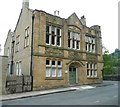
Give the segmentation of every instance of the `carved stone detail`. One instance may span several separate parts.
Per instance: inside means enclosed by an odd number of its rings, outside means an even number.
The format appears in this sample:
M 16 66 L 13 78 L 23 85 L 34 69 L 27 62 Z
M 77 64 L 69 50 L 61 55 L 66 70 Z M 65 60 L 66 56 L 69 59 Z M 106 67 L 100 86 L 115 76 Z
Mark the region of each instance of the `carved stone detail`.
M 46 48 L 46 53 L 45 51 L 46 56 L 51 57 L 64 57 L 64 55 L 63 50 L 50 48 Z
M 88 54 L 86 55 L 87 57 L 86 58 L 89 62 L 89 60 L 92 61 L 97 61 L 97 56 L 92 54 Z
M 82 53 L 77 52 L 73 51 L 75 52 L 68 52 L 68 56 L 70 59 L 78 61 L 82 59 Z

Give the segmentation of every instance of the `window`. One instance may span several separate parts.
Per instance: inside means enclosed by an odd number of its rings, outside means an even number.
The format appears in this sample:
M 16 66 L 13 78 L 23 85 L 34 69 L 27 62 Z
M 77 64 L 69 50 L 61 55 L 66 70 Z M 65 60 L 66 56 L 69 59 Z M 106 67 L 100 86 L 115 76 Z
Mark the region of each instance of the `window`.
M 86 47 L 86 51 L 89 52 L 95 53 L 95 38 L 94 38 L 90 36 L 86 35 L 85 37 Z
M 52 66 L 55 66 L 56 65 L 56 61 L 53 60 L 52 62 Z
M 97 77 L 97 71 L 96 64 L 94 63 L 87 63 L 87 74 L 86 72 L 87 76 L 88 77 Z
M 49 66 L 50 66 L 50 60 L 46 60 L 46 65 Z
M 73 32 L 69 31 L 68 32 L 68 48 L 80 50 L 80 34 L 78 33 Z
M 87 69 L 87 77 L 90 77 L 90 70 Z
M 61 45 L 61 28 L 59 27 L 48 25 L 46 25 L 46 44 L 49 45 L 56 46 L 60 47 Z
M 22 65 L 21 60 L 20 62 L 16 62 L 16 75 L 20 75 L 18 76 L 22 75 L 22 71 L 21 67 Z
M 46 28 L 46 44 L 50 44 L 50 26 L 47 25 Z
M 51 70 L 48 66 L 46 69 L 46 77 L 50 77 L 50 70 Z
M 58 26 L 57 29 L 57 46 L 61 46 L 61 30 Z
M 62 69 L 60 68 L 58 68 L 58 77 L 62 77 Z
M 20 35 L 19 34 L 16 38 L 16 52 L 20 51 L 19 50 L 20 39 Z
M 8 57 L 10 54 L 10 50 L 8 46 L 7 55 Z
M 18 61 L 16 64 L 16 75 L 18 75 L 18 69 L 19 71 L 18 65 Z
M 52 66 L 52 77 L 56 77 L 56 68 L 53 68 Z
M 24 47 L 30 46 L 29 45 L 29 28 L 28 26 L 25 30 L 25 36 Z
M 94 70 L 94 77 L 97 77 L 97 72 L 98 71 Z
M 62 77 L 62 61 L 52 60 L 46 59 L 46 77 Z
M 8 73 L 11 74 L 11 67 L 9 63 L 8 66 Z

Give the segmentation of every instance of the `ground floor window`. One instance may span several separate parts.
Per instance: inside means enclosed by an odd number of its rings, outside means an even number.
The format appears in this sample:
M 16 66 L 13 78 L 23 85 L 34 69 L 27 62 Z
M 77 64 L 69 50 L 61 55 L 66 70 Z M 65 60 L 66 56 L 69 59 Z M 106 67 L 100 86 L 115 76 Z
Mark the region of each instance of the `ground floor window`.
M 16 62 L 16 75 L 18 76 L 22 75 L 22 69 L 21 71 L 22 62 L 20 61 L 18 62 Z
M 46 77 L 62 77 L 62 61 L 61 60 L 57 60 L 51 59 L 53 60 L 49 59 L 46 59 Z
M 86 70 L 87 74 L 86 72 L 87 77 L 97 77 L 97 64 L 95 63 L 87 63 L 86 68 L 87 66 L 87 72 Z

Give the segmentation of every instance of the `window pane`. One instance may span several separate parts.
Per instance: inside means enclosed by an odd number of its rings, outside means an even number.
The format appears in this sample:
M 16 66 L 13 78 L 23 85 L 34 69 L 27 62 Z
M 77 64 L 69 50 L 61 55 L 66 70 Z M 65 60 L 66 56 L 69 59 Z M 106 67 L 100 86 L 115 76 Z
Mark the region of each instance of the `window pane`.
M 56 68 L 52 68 L 52 77 L 56 77 Z
M 87 62 L 87 68 L 89 68 L 89 64 Z
M 93 76 L 93 71 L 91 69 L 91 76 Z
M 68 39 L 68 46 L 70 49 L 70 41 L 72 40 Z
M 18 75 L 18 63 L 16 63 L 16 75 Z
M 46 77 L 50 77 L 50 68 L 46 68 Z
M 94 76 L 97 77 L 97 71 L 94 71 Z
M 50 65 L 50 60 L 46 60 L 46 65 Z
M 19 63 L 19 74 L 17 75 L 22 75 L 22 72 L 21 67 L 22 63 L 20 61 Z
M 60 35 L 60 28 L 57 28 L 57 35 L 61 36 Z
M 70 32 L 68 32 L 68 39 L 70 39 Z
M 57 45 L 60 46 L 60 37 L 58 35 L 57 40 Z
M 59 66 L 63 65 L 61 63 L 63 62 L 59 61 L 58 62 L 58 66 Z
M 62 77 L 62 69 L 60 67 L 58 70 L 58 77 Z
M 76 46 L 78 50 L 79 48 L 80 50 L 80 42 L 78 40 L 76 45 L 78 46 Z
M 87 72 L 87 76 L 90 76 L 90 73 L 88 69 Z
M 49 44 L 49 34 L 46 34 L 46 43 Z
M 55 45 L 55 36 L 52 35 L 52 45 Z
M 47 24 L 46 28 L 46 32 L 49 33 L 49 26 Z
M 55 35 L 55 28 L 56 27 L 52 26 L 52 35 Z
M 75 48 L 75 40 L 73 38 L 72 44 L 72 48 Z
M 56 65 L 54 60 L 53 62 L 52 60 L 52 65 Z

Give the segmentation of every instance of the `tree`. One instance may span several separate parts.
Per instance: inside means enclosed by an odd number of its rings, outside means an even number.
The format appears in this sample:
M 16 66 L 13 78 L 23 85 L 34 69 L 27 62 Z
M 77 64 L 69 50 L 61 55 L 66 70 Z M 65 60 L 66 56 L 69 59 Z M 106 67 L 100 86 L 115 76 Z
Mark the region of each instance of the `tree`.
M 112 55 L 108 53 L 110 52 L 106 51 L 103 56 L 104 64 L 103 71 L 103 75 L 111 75 L 115 74 L 114 62 L 113 58 L 114 59 Z

